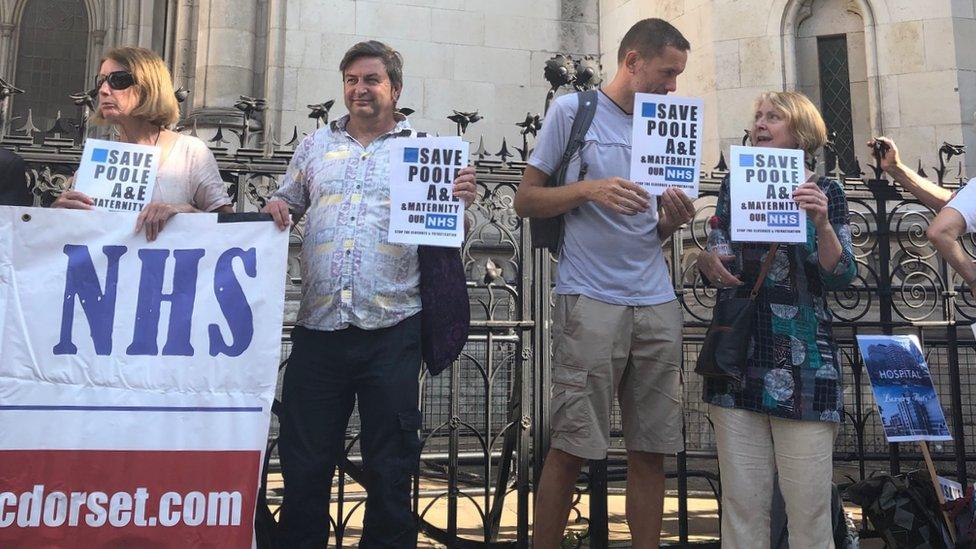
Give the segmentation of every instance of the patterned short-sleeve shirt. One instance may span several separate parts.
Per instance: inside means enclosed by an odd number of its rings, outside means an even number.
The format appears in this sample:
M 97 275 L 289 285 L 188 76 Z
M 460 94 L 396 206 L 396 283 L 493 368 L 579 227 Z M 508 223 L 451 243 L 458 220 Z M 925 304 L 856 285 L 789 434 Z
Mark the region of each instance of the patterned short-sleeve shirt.
M 842 255 L 833 271 L 824 271 L 819 261 L 816 231 L 811 220 L 807 224 L 807 240 L 804 244 L 781 245 L 756 299 L 756 316 L 741 385 L 713 380 L 705 381 L 703 400 L 710 404 L 753 411 L 789 419 L 840 422 L 843 409 L 841 363 L 831 328 L 831 314 L 827 302 L 828 292 L 842 289 L 849 285 L 857 271 L 852 242 L 846 198 L 840 183 L 821 177 L 817 183 L 828 198 L 828 217 L 842 247 Z M 765 243 L 732 243 L 729 238 L 730 218 L 729 182 L 727 177 L 721 187 L 716 208 L 716 222 L 708 236 L 708 249 L 713 250 L 720 245 L 730 245 L 736 259 L 731 269 L 744 283 L 741 287 L 719 290 L 717 300 L 749 296 L 769 248 Z
M 388 243 L 387 239 L 390 217 L 390 179 L 389 156 L 391 138 L 411 131 L 407 119 L 400 117 L 394 129 L 364 147 L 346 132 L 347 115 L 306 137 L 297 148 L 281 185 L 271 198 L 284 200 L 295 215 L 307 215 L 302 251 L 302 296 L 297 323 L 309 329 L 332 331 L 354 326 L 364 329 L 375 329 L 391 326 L 421 311 L 417 246 Z

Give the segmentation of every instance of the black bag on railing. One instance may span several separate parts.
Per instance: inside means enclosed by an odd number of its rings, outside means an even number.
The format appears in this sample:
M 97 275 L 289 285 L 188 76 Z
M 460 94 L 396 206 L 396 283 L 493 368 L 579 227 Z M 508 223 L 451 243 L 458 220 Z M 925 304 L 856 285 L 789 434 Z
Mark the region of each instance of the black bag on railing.
M 585 135 L 591 124 L 597 107 L 598 90 L 594 89 L 578 93 L 578 109 L 572 125 L 567 146 L 557 168 L 546 181 L 546 187 L 563 186 L 566 182 L 568 164 L 573 155 L 582 148 L 585 141 Z M 535 248 L 547 248 L 554 254 L 558 254 L 562 243 L 563 227 L 563 215 L 547 218 L 529 218 L 529 226 L 532 245 Z M 582 180 L 586 172 L 586 163 L 581 163 L 580 172 L 574 181 Z
M 747 357 L 749 344 L 752 338 L 755 315 L 755 300 L 777 252 L 778 244 L 772 244 L 763 263 L 757 279 L 749 297 L 745 298 L 738 297 L 719 301 L 715 305 L 711 324 L 708 329 L 696 362 L 695 373 L 707 378 L 724 380 L 741 384 L 743 366 Z

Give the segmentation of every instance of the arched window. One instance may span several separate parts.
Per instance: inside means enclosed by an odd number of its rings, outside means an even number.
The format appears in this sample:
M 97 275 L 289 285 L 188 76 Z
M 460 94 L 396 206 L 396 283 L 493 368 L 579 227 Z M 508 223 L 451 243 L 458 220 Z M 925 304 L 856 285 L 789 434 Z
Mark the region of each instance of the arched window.
M 855 156 L 862 155 L 863 143 L 867 141 L 871 131 L 871 122 L 865 47 L 865 25 L 862 16 L 849 0 L 807 0 L 802 7 L 796 34 L 796 47 L 799 89 L 810 97 L 820 107 L 829 130 L 834 133 L 839 165 L 847 173 L 852 169 Z
M 13 129 L 22 125 L 30 108 L 35 126 L 43 130 L 50 129 L 60 110 L 62 117 L 77 123 L 78 113 L 69 95 L 91 88 L 93 84 L 87 73 L 87 60 L 89 25 L 87 10 L 82 0 L 31 0 L 25 7 L 20 23 L 14 85 L 24 90 L 25 94 L 14 97 L 11 116 L 22 118 L 12 123 Z

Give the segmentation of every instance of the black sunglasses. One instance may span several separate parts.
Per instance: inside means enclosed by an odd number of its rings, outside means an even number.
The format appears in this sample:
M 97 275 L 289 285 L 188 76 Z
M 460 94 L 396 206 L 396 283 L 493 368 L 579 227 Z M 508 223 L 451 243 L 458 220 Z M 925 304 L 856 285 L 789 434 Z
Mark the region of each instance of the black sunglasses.
M 97 75 L 95 79 L 95 90 L 100 89 L 103 83 L 107 82 L 112 90 L 123 90 L 128 88 L 135 84 L 135 80 L 131 72 L 127 71 L 115 71 L 105 75 Z

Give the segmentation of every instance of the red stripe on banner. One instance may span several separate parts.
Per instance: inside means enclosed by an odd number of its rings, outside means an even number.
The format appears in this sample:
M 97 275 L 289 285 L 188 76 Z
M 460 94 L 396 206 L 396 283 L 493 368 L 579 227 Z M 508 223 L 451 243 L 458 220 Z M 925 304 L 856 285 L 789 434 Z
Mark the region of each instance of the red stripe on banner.
M 260 463 L 260 451 L 120 451 L 30 450 L 26 451 L 0 451 L 0 548 L 62 548 L 66 547 L 151 548 L 193 547 L 250 548 Z

